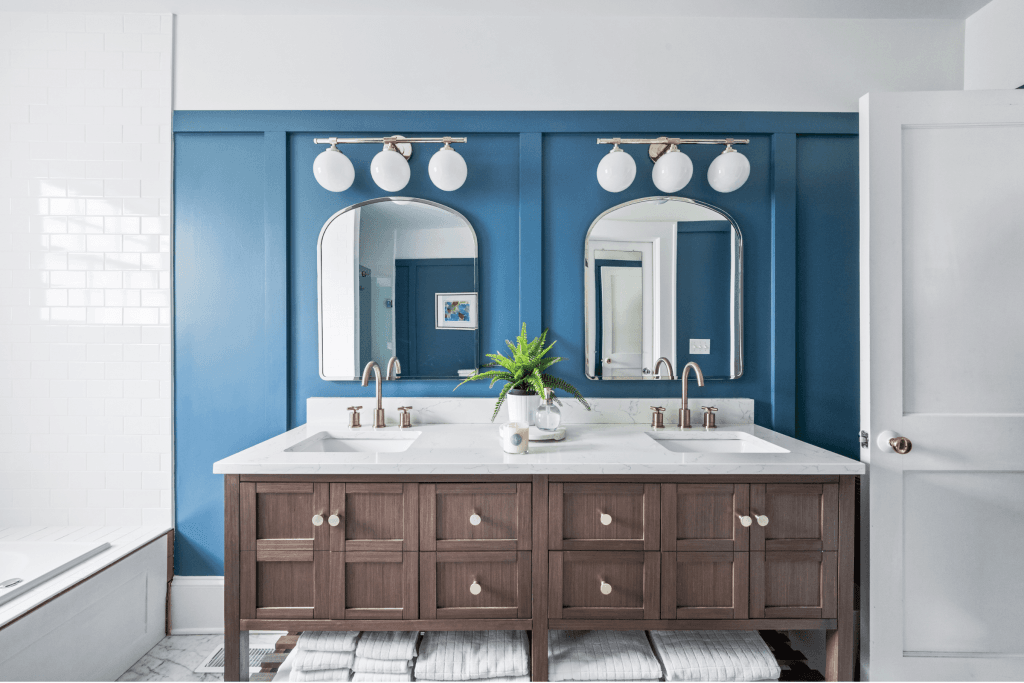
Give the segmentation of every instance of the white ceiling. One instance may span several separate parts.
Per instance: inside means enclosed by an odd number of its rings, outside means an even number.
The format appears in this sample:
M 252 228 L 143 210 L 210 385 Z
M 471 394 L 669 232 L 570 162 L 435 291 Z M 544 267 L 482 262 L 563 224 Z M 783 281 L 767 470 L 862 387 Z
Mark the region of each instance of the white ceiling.
M 759 18 L 881 19 L 933 19 L 964 20 L 991 0 L 508 0 L 489 2 L 478 0 L 75 0 L 0 0 L 0 11 L 169 12 L 179 14 L 342 15 L 390 16 L 396 19 L 405 16 L 617 16 Z

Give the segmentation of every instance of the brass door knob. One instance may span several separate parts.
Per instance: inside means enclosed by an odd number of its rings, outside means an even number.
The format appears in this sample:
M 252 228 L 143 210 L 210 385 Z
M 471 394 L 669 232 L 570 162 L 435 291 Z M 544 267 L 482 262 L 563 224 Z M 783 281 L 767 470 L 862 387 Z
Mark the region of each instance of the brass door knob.
M 323 516 L 319 514 L 312 516 L 312 524 L 318 527 L 322 525 L 324 521 Z
M 475 513 L 474 513 L 469 516 L 469 521 L 471 525 L 476 526 L 480 524 L 482 520 L 481 516 Z
M 469 590 L 472 595 L 479 595 L 482 591 L 482 587 L 478 582 L 474 580 L 471 585 Z
M 752 518 L 746 515 L 742 515 L 738 517 L 740 522 L 743 527 L 750 527 L 752 524 Z
M 612 521 L 612 516 L 606 513 L 601 513 L 600 517 L 600 521 L 602 525 L 607 526 L 611 525 Z
M 912 449 L 912 443 L 910 439 L 901 436 L 889 439 L 888 443 L 897 454 L 908 454 Z
M 340 519 L 338 515 L 331 514 L 328 518 L 328 522 L 330 526 L 335 527 L 340 524 Z
M 755 515 L 755 518 L 759 526 L 764 527 L 769 524 L 769 518 L 764 515 Z
M 608 583 L 602 580 L 600 586 L 600 590 L 602 594 L 607 595 L 612 594 L 612 586 Z

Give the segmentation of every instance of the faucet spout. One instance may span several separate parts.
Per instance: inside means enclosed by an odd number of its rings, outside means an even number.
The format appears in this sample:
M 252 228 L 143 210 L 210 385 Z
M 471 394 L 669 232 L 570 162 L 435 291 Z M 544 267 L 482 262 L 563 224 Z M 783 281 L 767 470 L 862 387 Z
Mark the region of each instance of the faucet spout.
M 663 356 L 658 358 L 655 365 L 654 372 L 654 376 L 659 376 L 660 369 L 663 364 L 667 366 L 668 370 L 668 379 L 674 379 L 674 373 L 672 364 L 670 360 L 666 357 Z
M 402 370 L 400 362 L 397 356 L 392 356 L 387 363 L 386 376 L 386 380 L 399 379 Z
M 375 375 L 375 386 L 377 406 L 374 412 L 374 421 L 373 428 L 376 429 L 385 427 L 384 411 L 382 405 L 382 378 L 380 366 L 376 361 L 371 361 L 365 366 L 362 378 L 362 386 L 368 386 L 371 369 Z
M 703 387 L 704 383 L 703 373 L 697 363 L 691 361 L 685 365 L 681 373 L 682 395 L 682 406 L 679 412 L 679 423 L 680 429 L 691 428 L 690 411 L 688 407 L 688 377 L 691 369 L 694 371 L 697 379 L 698 386 Z

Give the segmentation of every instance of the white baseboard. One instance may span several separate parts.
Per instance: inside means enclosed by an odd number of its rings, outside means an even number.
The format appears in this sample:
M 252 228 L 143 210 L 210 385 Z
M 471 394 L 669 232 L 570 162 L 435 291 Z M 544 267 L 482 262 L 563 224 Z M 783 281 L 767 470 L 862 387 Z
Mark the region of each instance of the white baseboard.
M 175 575 L 171 583 L 170 612 L 171 635 L 223 634 L 224 630 L 224 604 L 223 600 L 224 580 L 223 576 L 179 576 Z

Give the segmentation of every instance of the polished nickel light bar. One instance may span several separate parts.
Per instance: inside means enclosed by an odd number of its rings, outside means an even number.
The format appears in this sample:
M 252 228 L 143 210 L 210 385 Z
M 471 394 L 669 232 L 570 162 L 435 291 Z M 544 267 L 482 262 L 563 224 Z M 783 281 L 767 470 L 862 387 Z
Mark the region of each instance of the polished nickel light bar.
M 668 137 L 660 137 L 658 138 L 597 138 L 597 144 L 611 144 L 615 145 L 624 144 L 643 144 L 652 145 L 657 144 L 668 145 L 695 144 L 722 145 L 749 144 L 749 139 L 736 139 L 732 138 L 718 139 L 688 139 Z
M 399 136 L 388 136 L 390 137 L 368 138 L 341 138 L 337 137 L 319 138 L 314 139 L 314 144 L 328 144 L 332 145 L 343 144 L 374 144 L 393 145 L 409 143 L 441 143 L 445 144 L 458 143 L 466 143 L 469 138 L 463 137 L 418 137 L 410 138 Z

